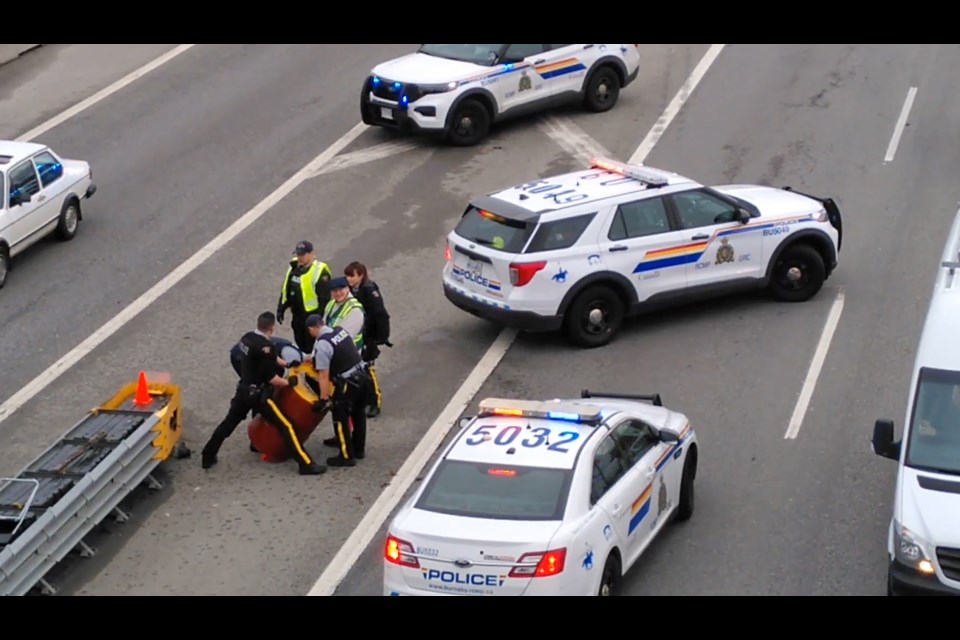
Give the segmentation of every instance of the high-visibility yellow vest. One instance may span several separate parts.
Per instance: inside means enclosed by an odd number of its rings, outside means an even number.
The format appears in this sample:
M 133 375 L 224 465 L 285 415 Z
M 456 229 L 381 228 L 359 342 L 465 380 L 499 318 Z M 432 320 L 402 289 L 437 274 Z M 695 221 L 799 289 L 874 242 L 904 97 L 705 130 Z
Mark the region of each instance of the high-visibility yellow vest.
M 316 260 L 311 265 L 309 270 L 301 276 L 300 282 L 301 292 L 304 308 L 307 313 L 313 312 L 319 309 L 319 300 L 316 293 L 316 286 L 323 274 L 326 273 L 332 277 L 332 272 L 327 264 Z M 287 301 L 287 295 L 289 282 L 293 271 L 294 265 L 292 262 L 284 278 L 281 298 L 282 304 L 286 305 Z
M 362 305 L 355 297 L 348 297 L 339 309 L 334 313 L 334 308 L 337 304 L 335 300 L 330 300 L 325 309 L 324 313 L 326 325 L 333 328 L 337 327 L 340 320 L 356 309 L 364 310 Z M 354 342 L 358 349 L 362 349 L 364 337 L 362 327 L 357 336 L 354 336 Z

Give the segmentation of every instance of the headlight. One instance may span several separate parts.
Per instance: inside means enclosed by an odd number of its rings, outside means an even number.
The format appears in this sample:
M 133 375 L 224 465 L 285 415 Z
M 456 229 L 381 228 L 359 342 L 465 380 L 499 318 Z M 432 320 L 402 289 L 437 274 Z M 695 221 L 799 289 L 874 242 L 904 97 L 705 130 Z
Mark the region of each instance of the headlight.
M 428 94 L 443 93 L 454 90 L 459 87 L 459 82 L 454 81 L 449 83 L 441 84 L 417 85 L 417 87 L 421 93 L 425 95 Z
M 894 549 L 897 560 L 904 565 L 915 569 L 923 575 L 935 575 L 935 568 L 926 550 L 926 544 L 921 538 L 898 522 L 895 522 L 894 531 Z

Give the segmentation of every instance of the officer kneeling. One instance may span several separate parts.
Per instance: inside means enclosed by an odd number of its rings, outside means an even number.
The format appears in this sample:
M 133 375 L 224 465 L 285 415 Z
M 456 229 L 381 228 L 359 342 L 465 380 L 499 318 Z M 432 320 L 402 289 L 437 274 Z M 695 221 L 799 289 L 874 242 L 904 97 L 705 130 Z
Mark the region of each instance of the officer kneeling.
M 365 406 L 368 380 L 360 352 L 357 348 L 350 333 L 341 327 L 333 328 L 327 326 L 320 315 L 312 315 L 306 319 L 307 330 L 316 340 L 314 351 L 314 365 L 319 377 L 320 399 L 317 410 L 321 410 L 330 402 L 339 455 L 326 460 L 330 467 L 354 467 L 357 460 L 365 458 L 366 420 Z M 352 434 L 350 428 L 351 419 L 353 424 Z
M 240 363 L 240 379 L 226 416 L 214 431 L 202 452 L 202 467 L 207 470 L 216 464 L 219 451 L 223 444 L 250 412 L 261 415 L 267 422 L 277 428 L 293 455 L 298 460 L 300 475 L 320 475 L 326 471 L 325 467 L 314 462 L 304 448 L 290 420 L 280 409 L 274 400 L 276 388 L 290 385 L 289 380 L 277 374 L 278 368 L 287 365 L 277 356 L 277 347 L 271 339 L 276 325 L 276 315 L 267 311 L 258 318 L 257 329 L 244 335 L 239 343 L 243 357 Z

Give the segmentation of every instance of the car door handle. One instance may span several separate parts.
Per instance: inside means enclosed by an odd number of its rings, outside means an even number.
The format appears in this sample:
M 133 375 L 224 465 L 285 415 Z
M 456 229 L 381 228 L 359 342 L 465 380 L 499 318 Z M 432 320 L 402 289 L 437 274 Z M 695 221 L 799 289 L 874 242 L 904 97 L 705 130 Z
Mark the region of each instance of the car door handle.
M 44 195 L 40 195 L 37 199 L 38 202 L 42 202 L 46 200 L 46 196 Z
M 609 249 L 610 252 L 624 252 L 628 250 L 628 247 L 624 246 L 614 246 Z
M 546 59 L 539 59 L 534 62 L 535 65 L 540 65 L 546 62 Z
M 707 240 L 711 237 L 710 236 L 709 234 L 699 234 L 701 235 L 697 235 L 692 238 L 693 241 L 700 241 Z
M 618 504 L 615 504 L 611 510 L 611 515 L 613 518 L 617 518 L 622 514 L 623 510 L 622 506 Z
M 652 480 L 655 474 L 655 469 L 651 469 L 653 468 L 647 470 L 645 476 L 646 480 Z

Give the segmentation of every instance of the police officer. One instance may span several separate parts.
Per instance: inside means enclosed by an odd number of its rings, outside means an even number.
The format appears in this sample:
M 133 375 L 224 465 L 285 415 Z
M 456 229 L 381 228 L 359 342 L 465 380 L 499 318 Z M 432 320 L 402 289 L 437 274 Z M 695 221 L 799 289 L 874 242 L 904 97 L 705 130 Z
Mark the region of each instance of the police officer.
M 307 357 L 298 346 L 289 340 L 274 335 L 271 340 L 277 349 L 278 357 L 285 362 L 285 366 L 278 366 L 278 375 L 281 375 L 286 367 L 293 367 L 297 366 L 305 361 Z M 229 354 L 231 364 L 238 376 L 242 376 L 242 364 L 244 353 L 244 346 L 242 340 L 232 347 Z
M 303 352 L 307 353 L 311 351 L 313 342 L 305 329 L 304 322 L 308 316 L 325 308 L 330 298 L 329 283 L 332 277 L 332 272 L 328 264 L 316 260 L 313 244 L 308 241 L 302 241 L 297 244 L 283 283 L 276 315 L 279 323 L 283 324 L 287 308 L 292 311 L 291 325 L 296 343 Z
M 354 338 L 354 343 L 358 350 L 362 350 L 364 346 L 364 339 L 365 311 L 362 304 L 352 295 L 347 277 L 338 277 L 330 280 L 330 288 L 331 300 L 326 304 L 323 314 L 324 323 L 331 328 L 343 327 Z
M 330 402 L 336 436 L 335 441 L 339 454 L 326 460 L 329 467 L 352 467 L 356 465 L 356 461 L 365 458 L 366 416 L 364 412 L 367 380 L 361 355 L 352 338 L 344 327 L 329 327 L 320 315 L 311 315 L 306 322 L 308 330 L 316 339 L 314 350 L 314 365 L 319 375 L 320 385 L 320 401 L 317 408 L 321 410 L 324 405 Z M 353 424 L 352 434 L 350 428 L 351 419 Z
M 367 397 L 367 417 L 375 419 L 382 411 L 382 393 L 375 365 L 380 353 L 380 345 L 390 346 L 390 317 L 387 311 L 378 285 L 370 279 L 366 266 L 359 262 L 352 262 L 344 270 L 353 295 L 363 307 L 365 322 L 363 333 L 363 343 L 362 356 L 367 368 L 370 380 Z
M 244 356 L 241 362 L 241 376 L 227 414 L 215 430 L 202 451 L 202 468 L 209 469 L 218 463 L 217 455 L 224 442 L 247 416 L 251 412 L 262 415 L 265 420 L 276 427 L 299 463 L 300 475 L 318 475 L 325 472 L 326 468 L 315 463 L 303 447 L 290 420 L 280 409 L 274 400 L 276 389 L 291 385 L 289 381 L 276 373 L 279 368 L 285 368 L 287 364 L 277 356 L 277 349 L 271 339 L 276 325 L 276 318 L 273 313 L 265 312 L 258 318 L 257 329 L 244 335 L 241 341 Z

